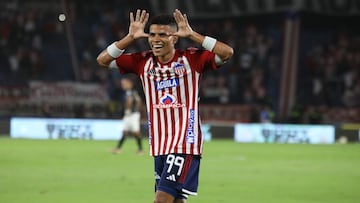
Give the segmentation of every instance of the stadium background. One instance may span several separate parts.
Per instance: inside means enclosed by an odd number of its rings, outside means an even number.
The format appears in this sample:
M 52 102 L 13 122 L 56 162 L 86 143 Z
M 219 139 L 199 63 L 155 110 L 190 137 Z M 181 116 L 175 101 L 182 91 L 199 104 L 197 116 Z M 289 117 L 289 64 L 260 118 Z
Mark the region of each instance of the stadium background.
M 240 1 L 229 0 L 167 1 L 98 1 L 54 0 L 44 1 L 7 0 L 1 1 L 0 28 L 1 45 L 0 60 L 0 106 L 1 126 L 0 134 L 9 134 L 9 121 L 11 117 L 40 117 L 49 116 L 67 118 L 121 118 L 121 106 L 119 102 L 122 92 L 119 86 L 119 74 L 115 71 L 108 71 L 100 68 L 95 61 L 97 54 L 111 42 L 126 34 L 128 27 L 128 12 L 140 8 L 147 8 L 152 15 L 171 12 L 175 8 L 179 8 L 190 17 L 191 24 L 195 30 L 223 40 L 234 47 L 235 55 L 220 72 L 208 72 L 202 81 L 201 100 L 202 105 L 201 112 L 204 122 L 230 125 L 237 122 L 246 123 L 270 122 L 275 123 L 308 124 L 330 124 L 336 127 L 336 136 L 344 135 L 353 141 L 357 141 L 360 118 L 360 35 L 358 23 L 360 19 L 360 6 L 357 1 L 345 0 L 337 1 L 333 0 L 313 1 L 302 0 Z M 129 51 L 134 51 L 148 49 L 147 41 L 143 40 L 136 43 Z M 183 39 L 178 47 L 197 46 Z M 63 22 L 58 16 L 64 13 L 66 18 Z
M 360 117 L 360 80 L 359 76 L 360 52 L 360 5 L 358 0 L 137 0 L 130 1 L 117 0 L 1 0 L 0 8 L 0 202 L 8 203 L 119 202 L 150 202 L 153 198 L 153 160 L 147 156 L 140 157 L 135 155 L 136 148 L 135 141 L 129 139 L 123 154 L 116 156 L 110 153 L 115 144 L 115 140 L 93 141 L 86 140 L 93 134 L 88 132 L 89 119 L 97 119 L 92 125 L 94 133 L 99 125 L 102 137 L 120 130 L 106 126 L 111 122 L 120 123 L 122 106 L 119 100 L 122 94 L 119 84 L 119 74 L 115 71 L 105 71 L 96 64 L 95 58 L 103 48 L 126 33 L 128 26 L 128 12 L 140 8 L 147 8 L 151 14 L 172 12 L 174 8 L 179 8 L 189 16 L 192 27 L 201 33 L 216 37 L 231 44 L 235 50 L 235 55 L 220 72 L 207 72 L 202 83 L 201 110 L 205 140 L 222 138 L 205 143 L 200 181 L 199 196 L 190 198 L 189 202 L 207 203 L 212 202 L 323 203 L 358 202 L 360 198 L 359 186 L 360 149 L 358 144 L 246 144 L 233 142 L 237 139 L 244 141 L 245 136 L 235 137 L 237 130 L 249 127 L 255 131 L 265 125 L 262 132 L 269 142 L 291 142 L 304 143 L 302 132 L 313 132 L 315 139 L 329 133 L 327 129 L 334 127 L 336 140 L 341 143 L 359 141 Z M 30 129 L 41 129 L 34 122 L 38 118 L 57 122 L 44 125 L 52 137 L 57 130 L 62 137 L 66 130 L 72 132 L 80 127 L 79 121 L 85 121 L 83 139 L 10 139 L 10 120 L 23 119 Z M 135 44 L 129 51 L 148 49 L 147 42 L 143 40 Z M 191 45 L 189 41 L 181 40 L 179 47 Z M 37 132 L 30 135 L 36 138 Z

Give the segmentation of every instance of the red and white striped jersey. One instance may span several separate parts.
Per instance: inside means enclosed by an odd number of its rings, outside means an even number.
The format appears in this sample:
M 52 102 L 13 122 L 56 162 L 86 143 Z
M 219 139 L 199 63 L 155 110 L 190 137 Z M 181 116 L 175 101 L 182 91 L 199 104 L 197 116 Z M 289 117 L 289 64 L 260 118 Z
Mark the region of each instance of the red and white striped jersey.
M 209 51 L 192 48 L 183 51 L 177 50 L 174 57 L 170 62 L 163 64 L 158 61 L 151 51 L 138 53 L 124 54 L 116 59 L 116 63 L 121 73 L 134 73 L 140 76 L 146 100 L 146 104 L 148 115 L 149 132 L 150 154 L 153 156 L 175 153 L 199 155 L 202 153 L 203 139 L 200 126 L 199 103 L 199 86 L 202 73 L 208 69 L 215 69 L 219 67 L 215 64 L 215 54 Z

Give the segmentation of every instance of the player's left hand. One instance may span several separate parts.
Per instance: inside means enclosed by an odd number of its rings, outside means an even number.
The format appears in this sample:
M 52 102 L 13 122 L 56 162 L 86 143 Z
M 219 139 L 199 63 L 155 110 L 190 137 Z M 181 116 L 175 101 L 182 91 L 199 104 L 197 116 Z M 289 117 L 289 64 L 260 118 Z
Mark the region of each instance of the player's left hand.
M 188 22 L 188 20 L 186 14 L 183 14 L 179 11 L 181 10 L 176 9 L 173 14 L 173 15 L 178 27 L 178 31 L 172 34 L 179 37 L 183 37 L 186 38 L 190 36 L 193 32 L 193 31 Z

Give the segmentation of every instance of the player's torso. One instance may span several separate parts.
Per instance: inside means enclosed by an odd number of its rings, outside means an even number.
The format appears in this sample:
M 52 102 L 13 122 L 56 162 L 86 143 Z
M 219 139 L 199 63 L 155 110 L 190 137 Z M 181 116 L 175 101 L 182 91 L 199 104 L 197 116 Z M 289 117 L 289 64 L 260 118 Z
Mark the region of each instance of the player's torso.
M 141 78 L 146 100 L 146 104 L 148 113 L 149 125 L 150 143 L 153 147 L 152 154 L 155 155 L 170 153 L 180 153 L 197 154 L 201 153 L 198 145 L 201 134 L 199 126 L 198 111 L 198 103 L 199 81 L 201 74 L 195 71 L 194 67 L 191 67 L 191 63 L 185 55 L 176 56 L 171 62 L 164 64 L 158 63 L 152 56 L 145 62 L 143 74 Z
M 172 63 L 163 64 L 157 63 L 154 59 L 149 60 L 149 65 L 145 66 L 143 78 L 143 84 L 145 91 L 145 96 L 151 100 L 149 104 L 151 104 L 153 109 L 166 109 L 183 108 L 190 105 L 193 97 L 197 97 L 197 86 L 198 80 L 196 72 L 192 70 L 190 65 L 186 59 L 186 57 L 180 57 L 175 61 L 170 62 Z

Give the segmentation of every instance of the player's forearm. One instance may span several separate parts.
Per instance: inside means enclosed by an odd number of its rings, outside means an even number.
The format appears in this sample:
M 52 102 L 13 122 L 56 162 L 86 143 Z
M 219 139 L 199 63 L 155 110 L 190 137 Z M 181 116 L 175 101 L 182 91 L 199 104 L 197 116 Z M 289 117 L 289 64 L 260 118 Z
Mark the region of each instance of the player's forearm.
M 189 35 L 189 39 L 197 43 L 202 44 L 203 40 L 204 40 L 205 36 L 201 35 L 201 34 L 194 31 L 191 31 L 193 32 Z
M 226 44 L 220 41 L 216 40 L 216 42 L 212 48 L 211 50 L 208 49 L 208 47 L 203 47 L 214 53 L 219 56 L 222 61 L 226 61 L 230 59 L 232 57 L 233 53 L 233 48 Z M 194 31 L 193 31 L 189 38 L 195 42 L 204 45 L 204 41 L 206 36 L 204 36 Z
M 213 52 L 220 57 L 220 59 L 224 62 L 228 61 L 232 56 L 233 54 L 233 48 L 226 44 L 220 41 L 217 41 L 215 46 L 213 50 L 211 51 Z
M 104 49 L 99 55 L 98 54 L 97 61 L 99 65 L 104 67 L 108 67 L 111 62 L 115 59 L 117 54 L 109 54 L 109 48 L 106 48 L 108 49 Z M 122 52 L 130 45 L 135 41 L 134 38 L 129 35 L 126 35 L 125 37 L 120 40 L 115 42 L 114 45 L 117 47 L 112 47 L 119 50 Z
M 135 41 L 135 39 L 129 34 L 127 35 L 120 40 L 116 42 L 116 46 L 120 49 L 125 49 Z

